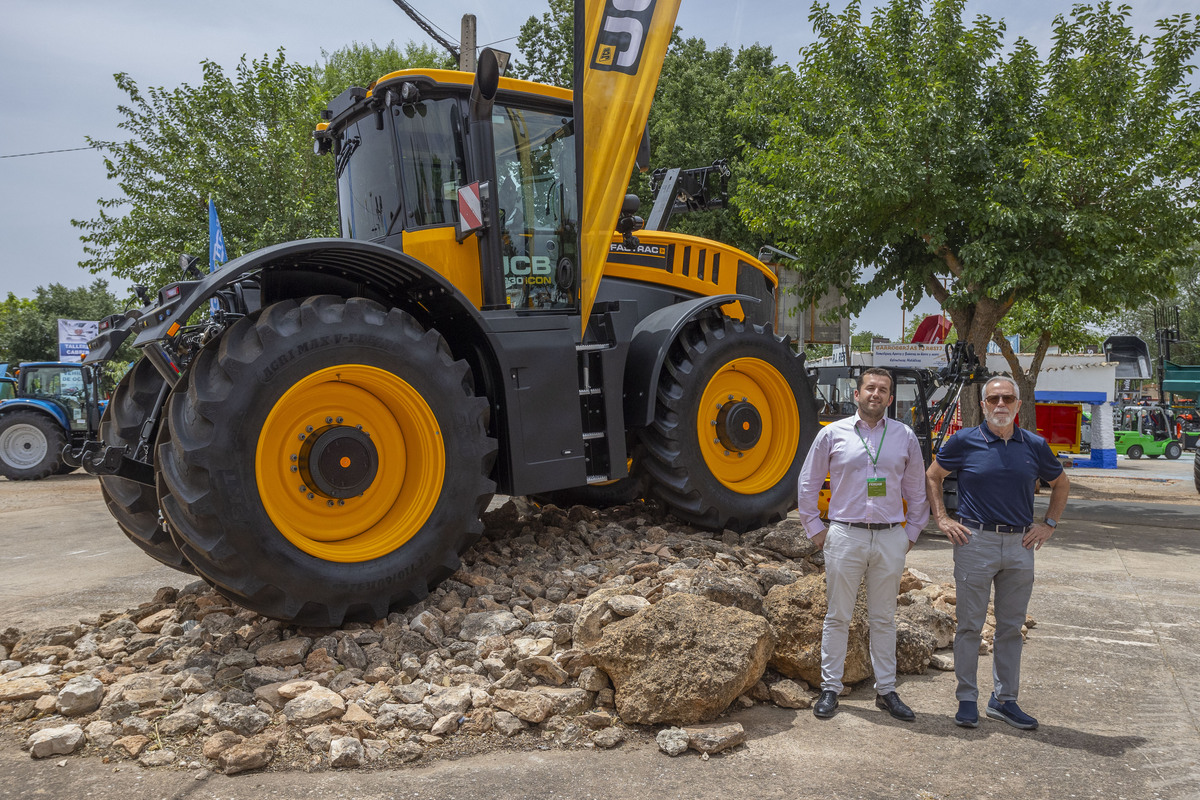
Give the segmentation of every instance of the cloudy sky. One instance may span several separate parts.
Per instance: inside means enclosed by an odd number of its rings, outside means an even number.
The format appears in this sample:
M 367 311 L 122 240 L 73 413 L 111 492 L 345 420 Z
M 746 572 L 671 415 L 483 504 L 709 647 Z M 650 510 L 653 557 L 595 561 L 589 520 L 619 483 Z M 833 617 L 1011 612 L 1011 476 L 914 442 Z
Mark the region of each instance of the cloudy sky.
M 202 3 L 179 0 L 0 0 L 5 22 L 0 27 L 0 106 L 5 114 L 0 137 L 0 293 L 30 296 L 36 287 L 57 281 L 71 287 L 90 283 L 92 276 L 77 265 L 84 256 L 78 233 L 69 220 L 95 218 L 98 199 L 116 196 L 115 186 L 107 180 L 100 155 L 89 149 L 27 156 L 22 154 L 84 147 L 86 135 L 102 140 L 119 138 L 117 106 L 126 98 L 116 89 L 112 74 L 126 71 L 141 87 L 200 83 L 200 60 L 211 59 L 231 70 L 243 53 L 255 58 L 284 47 L 290 59 L 315 65 L 322 56 L 352 42 L 427 41 L 426 35 L 390 0 L 208 0 Z M 683 0 L 678 22 L 685 36 L 703 38 L 711 46 L 724 43 L 735 48 L 756 42 L 771 45 L 779 59 L 794 62 L 799 48 L 812 39 L 807 0 Z M 412 0 L 410 4 L 457 41 L 463 13 L 478 16 L 478 43 L 512 51 L 522 22 L 549 9 L 547 1 Z M 968 17 L 981 12 L 1008 21 L 1008 42 L 1023 35 L 1045 53 L 1054 14 L 1069 12 L 1071 0 L 968 0 Z M 1195 9 L 1195 0 L 1128 0 L 1135 8 L 1136 31 L 1153 35 L 1153 20 Z M 858 327 L 894 337 L 900 333 L 900 305 L 893 297 L 875 301 L 857 321 Z M 835 10 L 845 6 L 844 0 L 831 0 Z

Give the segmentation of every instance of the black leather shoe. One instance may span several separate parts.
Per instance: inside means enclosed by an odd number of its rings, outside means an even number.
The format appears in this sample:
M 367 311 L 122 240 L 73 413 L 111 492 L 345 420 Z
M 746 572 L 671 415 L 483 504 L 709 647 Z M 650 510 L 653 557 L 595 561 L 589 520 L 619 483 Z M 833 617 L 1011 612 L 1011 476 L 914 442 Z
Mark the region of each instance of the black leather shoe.
M 875 703 L 877 707 L 887 711 L 893 717 L 902 721 L 910 722 L 915 720 L 915 714 L 899 697 L 897 693 L 895 691 L 882 695 L 877 695 Z
M 832 690 L 823 690 L 820 695 L 813 709 L 814 716 L 821 719 L 827 719 L 834 716 L 838 705 L 838 693 Z

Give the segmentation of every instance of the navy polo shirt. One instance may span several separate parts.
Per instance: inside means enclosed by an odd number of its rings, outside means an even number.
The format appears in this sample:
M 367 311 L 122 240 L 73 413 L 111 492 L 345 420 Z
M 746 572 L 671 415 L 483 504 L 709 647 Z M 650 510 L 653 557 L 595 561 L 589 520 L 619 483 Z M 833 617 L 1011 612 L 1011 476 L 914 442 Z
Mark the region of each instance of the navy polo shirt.
M 937 462 L 943 469 L 957 473 L 958 516 L 989 524 L 1027 526 L 1033 523 L 1033 499 L 1036 479 L 1052 481 L 1064 471 L 1043 437 L 1017 427 L 1007 442 L 992 432 L 985 422 L 976 427 L 962 429 L 946 440 L 937 455 Z

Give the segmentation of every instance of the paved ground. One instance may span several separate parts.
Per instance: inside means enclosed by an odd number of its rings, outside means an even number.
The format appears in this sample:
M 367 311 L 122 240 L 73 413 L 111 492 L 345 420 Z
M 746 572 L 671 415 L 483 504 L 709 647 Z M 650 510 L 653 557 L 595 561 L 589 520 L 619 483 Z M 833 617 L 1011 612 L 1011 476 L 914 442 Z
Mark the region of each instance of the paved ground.
M 873 708 L 870 688 L 855 690 L 834 720 L 818 721 L 810 713 L 761 706 L 731 716 L 746 727 L 751 741 L 739 751 L 702 762 L 693 753 L 671 760 L 650 747 L 623 747 L 611 752 L 563 751 L 504 752 L 395 771 L 257 774 L 196 780 L 192 774 L 75 758 L 34 762 L 6 738 L 0 748 L 0 798 L 58 797 L 183 798 L 399 798 L 403 797 L 606 798 L 987 798 L 1200 798 L 1200 518 L 1188 461 L 1156 463 L 1127 477 L 1144 502 L 1072 501 L 1059 532 L 1038 555 L 1038 579 L 1030 612 L 1040 621 L 1026 645 L 1021 703 L 1043 723 L 1036 733 L 1023 733 L 985 718 L 978 730 L 965 731 L 952 725 L 954 679 L 943 672 L 902 679 L 900 692 L 919 714 L 916 724 L 896 723 Z M 122 540 L 85 476 L 47 480 L 39 490 L 0 480 L 0 527 L 6 539 L 0 558 L 0 626 L 22 619 L 67 621 L 85 613 L 134 605 L 166 582 L 181 586 L 189 578 L 155 566 Z M 952 579 L 950 544 L 928 532 L 909 556 L 909 565 L 942 582 Z M 1079 471 L 1072 473 L 1080 487 L 1095 487 L 1096 481 Z M 1160 480 L 1151 472 L 1179 467 L 1179 477 Z M 62 506 L 33 499 L 53 489 Z

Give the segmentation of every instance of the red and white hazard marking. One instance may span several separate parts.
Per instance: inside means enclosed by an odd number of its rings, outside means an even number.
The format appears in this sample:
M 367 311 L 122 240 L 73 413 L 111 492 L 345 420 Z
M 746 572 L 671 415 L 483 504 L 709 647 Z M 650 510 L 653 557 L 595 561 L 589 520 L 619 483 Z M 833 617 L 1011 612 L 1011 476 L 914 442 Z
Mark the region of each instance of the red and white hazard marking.
M 463 233 L 483 227 L 479 182 L 474 182 L 458 188 L 459 232 Z

